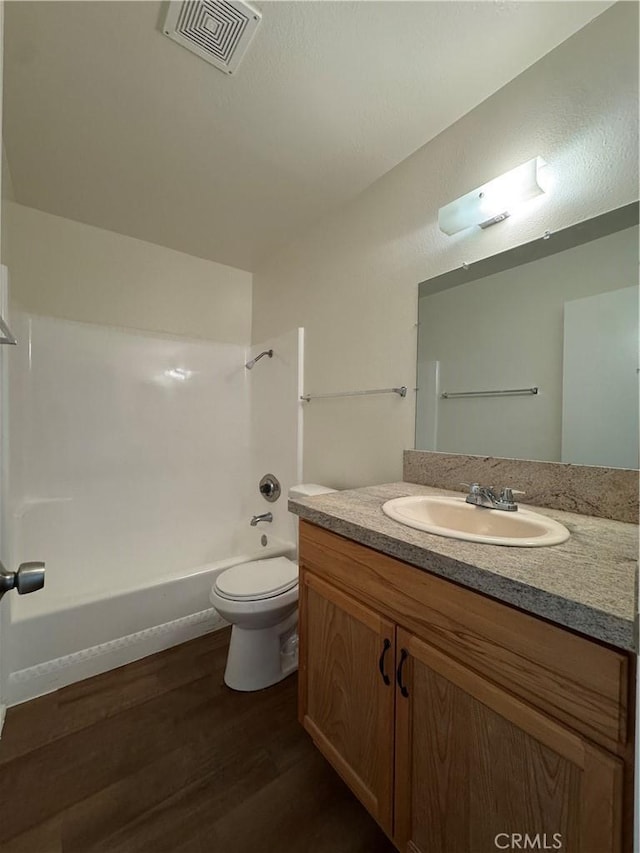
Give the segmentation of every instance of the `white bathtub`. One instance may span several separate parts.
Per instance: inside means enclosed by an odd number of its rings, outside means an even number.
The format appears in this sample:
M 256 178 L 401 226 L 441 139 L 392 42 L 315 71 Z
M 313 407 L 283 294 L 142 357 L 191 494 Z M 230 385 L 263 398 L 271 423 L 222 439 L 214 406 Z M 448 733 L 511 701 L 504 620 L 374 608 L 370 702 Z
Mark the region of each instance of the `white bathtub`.
M 224 626 L 224 622 L 210 605 L 209 592 L 217 576 L 227 568 L 248 561 L 284 555 L 293 557 L 296 545 L 269 536 L 267 546 L 260 546 L 257 535 L 245 538 L 234 555 L 185 571 L 165 574 L 145 583 L 119 581 L 116 587 L 93 591 L 57 592 L 55 582 L 29 597 L 11 597 L 10 626 L 7 632 L 9 669 L 6 704 L 14 705 L 82 679 L 111 669 Z

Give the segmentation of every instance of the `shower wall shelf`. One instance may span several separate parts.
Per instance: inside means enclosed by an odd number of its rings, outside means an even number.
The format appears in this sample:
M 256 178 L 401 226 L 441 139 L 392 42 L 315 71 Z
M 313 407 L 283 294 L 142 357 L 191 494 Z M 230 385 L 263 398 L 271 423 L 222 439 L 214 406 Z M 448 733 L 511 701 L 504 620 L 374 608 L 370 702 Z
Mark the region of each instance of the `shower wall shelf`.
M 398 395 L 402 398 L 406 397 L 407 391 L 407 386 L 400 386 L 391 388 L 356 391 L 341 392 L 322 394 L 308 394 L 300 396 L 300 401 L 309 402 L 313 399 L 322 399 L 344 397 L 376 395 L 388 394 L 393 393 Z
M 522 396 L 537 395 L 539 391 L 539 387 L 535 386 L 528 388 L 509 389 L 499 390 L 471 391 L 457 392 L 442 392 L 440 396 L 444 399 L 462 398 L 485 397 L 516 396 Z

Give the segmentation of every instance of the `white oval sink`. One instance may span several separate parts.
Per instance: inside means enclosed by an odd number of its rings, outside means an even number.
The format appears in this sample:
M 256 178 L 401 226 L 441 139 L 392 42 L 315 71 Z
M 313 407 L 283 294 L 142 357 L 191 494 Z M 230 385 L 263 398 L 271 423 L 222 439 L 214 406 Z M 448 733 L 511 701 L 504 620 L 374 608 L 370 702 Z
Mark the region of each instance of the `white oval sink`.
M 565 541 L 571 536 L 566 527 L 552 519 L 528 510 L 519 509 L 514 512 L 479 507 L 466 503 L 465 498 L 433 496 L 409 496 L 388 500 L 382 507 L 383 512 L 389 517 L 404 525 L 440 536 L 487 544 L 522 547 L 538 547 L 554 545 Z

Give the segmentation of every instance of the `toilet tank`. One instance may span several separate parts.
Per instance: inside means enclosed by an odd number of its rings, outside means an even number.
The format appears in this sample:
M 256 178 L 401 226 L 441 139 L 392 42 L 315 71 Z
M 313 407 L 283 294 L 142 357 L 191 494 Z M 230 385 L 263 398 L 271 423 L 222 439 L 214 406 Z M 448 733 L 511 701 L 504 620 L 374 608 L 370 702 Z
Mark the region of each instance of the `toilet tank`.
M 335 492 L 336 490 L 325 486 L 313 483 L 309 483 L 307 484 L 301 484 L 293 486 L 289 489 L 288 496 L 292 499 L 296 499 L 315 496 L 328 493 Z

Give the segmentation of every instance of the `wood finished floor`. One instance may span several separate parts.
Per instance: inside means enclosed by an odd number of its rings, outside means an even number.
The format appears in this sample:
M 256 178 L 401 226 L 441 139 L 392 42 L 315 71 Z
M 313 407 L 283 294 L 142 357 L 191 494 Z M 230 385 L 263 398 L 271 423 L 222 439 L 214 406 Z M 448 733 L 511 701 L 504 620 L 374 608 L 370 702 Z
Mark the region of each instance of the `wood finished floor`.
M 1 853 L 345 853 L 393 853 L 393 846 L 309 741 L 296 719 L 296 677 L 268 690 L 249 694 L 234 693 L 222 684 L 229 635 L 225 629 L 9 710 L 0 742 L 0 789 L 5 805 L 0 823 Z

